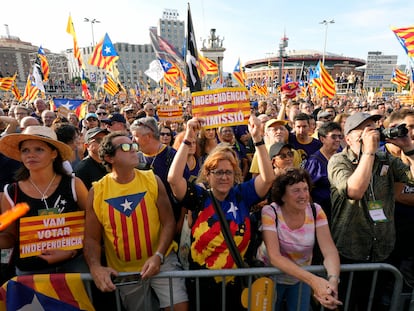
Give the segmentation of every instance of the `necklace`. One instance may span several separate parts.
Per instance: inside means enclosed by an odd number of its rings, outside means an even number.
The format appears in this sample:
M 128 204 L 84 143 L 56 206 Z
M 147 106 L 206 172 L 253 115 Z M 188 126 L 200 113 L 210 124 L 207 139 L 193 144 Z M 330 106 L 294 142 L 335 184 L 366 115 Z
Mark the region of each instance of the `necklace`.
M 46 188 L 44 192 L 41 191 L 32 180 L 30 176 L 29 179 L 30 182 L 34 188 L 34 189 L 38 191 L 38 192 L 41 196 L 41 200 L 45 202 L 46 207 L 48 210 L 48 206 L 46 200 L 48 198 L 47 193 L 54 181 L 56 177 L 56 173 L 55 172 L 54 176 Z

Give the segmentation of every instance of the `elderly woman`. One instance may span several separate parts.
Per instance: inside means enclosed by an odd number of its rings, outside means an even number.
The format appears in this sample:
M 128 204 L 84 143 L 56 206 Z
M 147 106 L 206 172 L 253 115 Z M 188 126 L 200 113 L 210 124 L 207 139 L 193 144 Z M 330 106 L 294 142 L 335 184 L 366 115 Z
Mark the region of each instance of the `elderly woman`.
M 237 267 L 224 238 L 219 220 L 213 204 L 213 196 L 218 203 L 216 207 L 222 209 L 230 228 L 232 236 L 238 249 L 243 257 L 248 247 L 251 235 L 249 214 L 251 206 L 261 201 L 268 191 L 274 179 L 270 161 L 260 133 L 260 121 L 252 115 L 249 121 L 249 131 L 256 146 L 261 174 L 255 178 L 242 183 L 242 176 L 237 157 L 231 146 L 225 144 L 218 146 L 210 152 L 201 169 L 198 180 L 199 184 L 191 183 L 186 180 L 183 175 L 190 149 L 197 136 L 197 132 L 201 129 L 203 120 L 195 118 L 188 121 L 184 139 L 172 163 L 168 176 L 168 180 L 174 195 L 178 200 L 182 200 L 188 208 L 192 210 L 193 219 L 190 264 L 190 269 L 228 269 Z M 209 278 L 201 278 L 200 283 L 200 302 L 201 310 L 220 310 L 222 302 L 221 279 Z M 242 310 L 240 301 L 241 287 L 232 280 L 226 280 L 226 310 Z M 190 303 L 194 308 L 196 287 L 193 279 L 190 279 L 188 284 Z
M 85 209 L 87 198 L 87 189 L 80 179 L 66 173 L 61 162 L 71 159 L 73 153 L 71 148 L 64 143 L 57 140 L 56 134 L 51 128 L 42 126 L 29 126 L 20 134 L 10 134 L 0 139 L 0 152 L 10 158 L 21 161 L 23 165 L 16 175 L 17 182 L 6 185 L 1 203 L 2 212 L 8 211 L 18 203 L 25 202 L 31 207 L 25 217 L 68 213 Z M 26 274 L 53 273 L 62 272 L 89 272 L 80 251 L 45 247 L 41 249 L 41 253 L 35 256 L 23 257 L 20 253 L 16 253 L 16 271 L 17 275 Z M 0 233 L 0 249 L 16 247 L 15 251 L 19 252 L 21 240 L 21 223 L 20 218 Z
M 283 174 L 287 171 L 286 170 L 294 167 L 294 154 L 293 147 L 289 144 L 281 142 L 276 142 L 270 147 L 269 151 L 269 155 L 272 162 L 274 172 L 276 176 Z
M 285 273 L 277 277 L 277 293 L 276 310 L 282 310 L 282 303 L 286 298 L 288 310 L 309 310 L 311 289 L 315 297 L 325 308 L 336 309 L 341 303 L 338 299 L 338 288 L 340 268 L 339 256 L 330 233 L 326 216 L 319 204 L 310 204 L 310 177 L 304 169 L 290 169 L 284 174 L 277 176 L 272 188 L 271 198 L 273 203 L 262 208 L 262 229 L 264 245 L 258 250 L 259 257 L 268 265 L 274 266 Z M 327 271 L 327 280 L 300 268 L 311 264 L 313 247 L 317 240 L 324 258 L 324 265 Z

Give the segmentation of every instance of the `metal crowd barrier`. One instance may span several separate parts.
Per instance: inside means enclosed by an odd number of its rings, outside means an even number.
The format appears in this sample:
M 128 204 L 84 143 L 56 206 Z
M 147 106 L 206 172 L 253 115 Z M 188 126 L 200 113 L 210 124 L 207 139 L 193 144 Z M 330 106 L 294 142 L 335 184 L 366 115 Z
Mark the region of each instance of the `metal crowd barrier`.
M 347 264 L 341 265 L 341 274 L 345 273 L 349 273 L 349 281 L 346 296 L 339 299 L 344 303 L 342 310 L 347 311 L 354 311 L 349 309 L 349 304 L 353 279 L 355 272 L 373 272 L 373 276 L 371 286 L 368 304 L 368 311 L 373 310 L 372 305 L 379 271 L 388 271 L 393 275 L 394 279 L 392 294 L 388 311 L 402 311 L 402 300 L 403 278 L 400 272 L 394 266 L 383 263 L 371 263 L 369 264 Z M 253 276 L 276 276 L 282 272 L 275 268 L 266 267 L 262 268 L 229 269 L 217 270 L 190 270 L 167 272 L 160 273 L 154 278 L 169 278 L 170 292 L 172 297 L 172 280 L 175 278 L 196 278 L 197 310 L 200 311 L 199 292 L 199 279 L 205 277 L 222 277 L 223 279 L 227 276 L 247 276 L 249 287 L 249 306 L 248 311 L 252 310 L 250 298 L 251 285 L 253 281 Z M 323 266 L 308 266 L 303 269 L 322 276 L 327 275 Z M 93 281 L 90 274 L 81 274 L 82 279 L 86 286 L 86 290 L 91 298 L 91 289 L 90 285 Z M 414 311 L 414 290 L 411 296 L 410 307 L 409 311 Z M 121 301 L 117 292 L 117 311 L 121 311 Z M 225 311 L 225 297 L 223 298 L 222 310 Z M 223 281 L 223 287 L 222 293 L 225 294 L 225 286 Z M 121 273 L 121 275 L 129 275 L 134 273 Z M 171 310 L 174 310 L 173 305 L 171 299 Z M 322 306 L 319 310 L 325 310 Z M 272 311 L 276 307 L 273 305 Z

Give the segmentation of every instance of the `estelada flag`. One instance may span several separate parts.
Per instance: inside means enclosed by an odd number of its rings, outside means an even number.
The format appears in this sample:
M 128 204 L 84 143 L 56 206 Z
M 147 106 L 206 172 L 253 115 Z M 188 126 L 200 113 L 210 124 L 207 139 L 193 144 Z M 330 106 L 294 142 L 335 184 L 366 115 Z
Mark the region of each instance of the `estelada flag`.
M 95 310 L 87 294 L 83 283 L 80 274 L 39 274 L 37 275 L 28 275 L 15 277 L 3 285 L 0 289 L 0 311 L 35 310 L 42 310 L 49 311 L 56 310 L 73 311 L 78 310 L 93 311 Z

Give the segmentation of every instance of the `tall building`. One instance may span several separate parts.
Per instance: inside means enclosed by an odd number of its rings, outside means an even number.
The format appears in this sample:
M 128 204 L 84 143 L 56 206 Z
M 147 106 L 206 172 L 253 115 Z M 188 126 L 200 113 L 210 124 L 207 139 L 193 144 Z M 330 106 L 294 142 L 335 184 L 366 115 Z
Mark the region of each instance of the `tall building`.
M 158 34 L 165 39 L 175 47 L 178 51 L 182 51 L 184 45 L 185 35 L 185 26 L 184 21 L 178 20 L 179 14 L 177 10 L 169 9 L 164 9 L 163 13 L 162 18 L 159 19 L 158 24 Z

